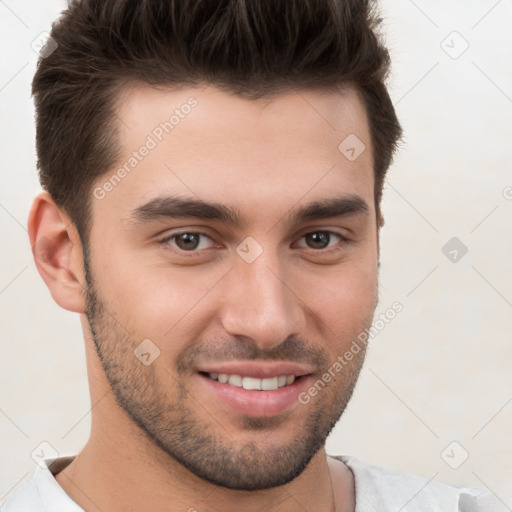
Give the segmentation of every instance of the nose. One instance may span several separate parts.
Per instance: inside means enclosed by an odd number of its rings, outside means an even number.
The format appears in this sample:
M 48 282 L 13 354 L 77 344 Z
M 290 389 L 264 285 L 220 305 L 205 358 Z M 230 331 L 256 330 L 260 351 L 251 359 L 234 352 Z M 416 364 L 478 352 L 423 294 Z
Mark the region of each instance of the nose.
M 286 340 L 288 336 L 302 334 L 305 324 L 305 317 L 301 299 L 295 294 L 289 274 L 282 270 L 276 258 L 270 258 L 264 253 L 255 261 L 248 263 L 241 258 L 237 258 L 233 268 L 229 273 L 223 289 L 223 304 L 221 319 L 225 331 L 234 336 L 242 336 L 251 339 L 256 346 L 263 350 L 270 350 Z

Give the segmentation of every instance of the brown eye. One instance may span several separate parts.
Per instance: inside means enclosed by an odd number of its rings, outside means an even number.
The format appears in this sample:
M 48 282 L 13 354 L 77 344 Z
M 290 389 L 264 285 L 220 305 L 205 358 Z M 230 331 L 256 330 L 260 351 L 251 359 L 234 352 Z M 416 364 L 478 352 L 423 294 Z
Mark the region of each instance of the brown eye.
M 197 233 L 183 233 L 175 236 L 176 244 L 180 249 L 185 250 L 193 250 L 197 248 L 199 244 L 200 240 L 200 235 Z
M 314 232 L 304 235 L 304 238 L 308 247 L 316 249 L 323 249 L 329 246 L 331 239 L 331 233 L 326 231 L 317 231 L 319 232 Z
M 210 237 L 203 233 L 195 232 L 183 232 L 181 233 L 177 233 L 162 240 L 161 243 L 173 246 L 179 250 L 190 252 L 203 249 L 210 247 L 213 241 Z

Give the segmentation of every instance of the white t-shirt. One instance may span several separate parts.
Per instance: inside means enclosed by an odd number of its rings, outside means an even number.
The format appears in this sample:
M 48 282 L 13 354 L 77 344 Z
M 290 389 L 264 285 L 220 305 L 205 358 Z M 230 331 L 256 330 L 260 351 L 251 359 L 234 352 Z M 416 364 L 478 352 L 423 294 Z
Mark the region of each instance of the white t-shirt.
M 493 512 L 497 507 L 490 494 L 485 491 L 469 488 L 456 488 L 435 481 L 366 464 L 352 456 L 338 456 L 337 458 L 346 464 L 354 473 L 356 497 L 356 512 Z M 57 458 L 46 458 L 41 461 L 29 481 L 11 495 L 0 509 L 1 512 L 85 512 L 66 493 L 53 477 L 73 460 L 75 456 L 64 456 Z M 51 470 L 47 469 L 51 463 Z

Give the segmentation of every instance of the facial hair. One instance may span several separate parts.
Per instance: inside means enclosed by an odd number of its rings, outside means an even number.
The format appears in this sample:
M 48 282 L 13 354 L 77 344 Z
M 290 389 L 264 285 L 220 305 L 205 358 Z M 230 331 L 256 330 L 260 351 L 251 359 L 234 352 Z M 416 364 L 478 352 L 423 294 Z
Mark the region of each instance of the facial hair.
M 218 420 L 205 421 L 200 399 L 187 390 L 187 376 L 191 375 L 199 360 L 283 360 L 313 364 L 320 377 L 330 364 L 324 349 L 312 348 L 296 337 L 287 339 L 270 351 L 261 351 L 249 340 L 232 339 L 221 344 L 211 342 L 195 343 L 181 353 L 171 369 L 163 368 L 162 364 L 143 365 L 134 355 L 134 350 L 142 341 L 130 332 L 118 321 L 123 315 L 100 297 L 85 256 L 86 296 L 86 314 L 98 356 L 117 403 L 141 432 L 166 454 L 198 477 L 215 485 L 236 490 L 261 490 L 283 485 L 293 480 L 303 472 L 312 458 L 324 445 L 329 434 L 341 416 L 351 397 L 365 357 L 364 346 L 349 364 L 307 404 L 309 414 L 307 419 L 289 440 L 280 443 L 247 441 L 242 443 L 235 441 L 227 429 L 218 429 Z M 272 428 L 277 428 L 286 418 L 277 417 L 259 418 L 243 416 L 235 426 L 246 433 L 267 431 L 271 438 Z

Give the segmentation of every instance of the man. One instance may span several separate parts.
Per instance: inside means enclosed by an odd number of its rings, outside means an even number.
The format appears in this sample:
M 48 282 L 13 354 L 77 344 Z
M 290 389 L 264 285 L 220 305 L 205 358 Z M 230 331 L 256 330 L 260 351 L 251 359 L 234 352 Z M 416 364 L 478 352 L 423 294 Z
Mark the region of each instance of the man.
M 387 511 L 488 511 L 482 491 L 456 488 L 367 465 L 350 456 L 327 457 L 324 442 L 348 403 L 364 361 L 366 343 L 353 344 L 370 327 L 378 299 L 379 228 L 384 224 L 380 209 L 383 181 L 402 132 L 384 83 L 389 67 L 389 55 L 376 36 L 377 18 L 368 2 L 360 0 L 250 0 L 175 1 L 85 0 L 72 2 L 53 30 L 33 82 L 37 119 L 37 145 L 42 193 L 35 198 L 27 225 L 37 267 L 57 304 L 82 316 L 92 407 L 92 429 L 88 442 L 79 455 L 46 460 L 47 469 L 38 468 L 32 479 L 5 504 L 4 512 L 36 511 L 274 511 L 356 512 Z

